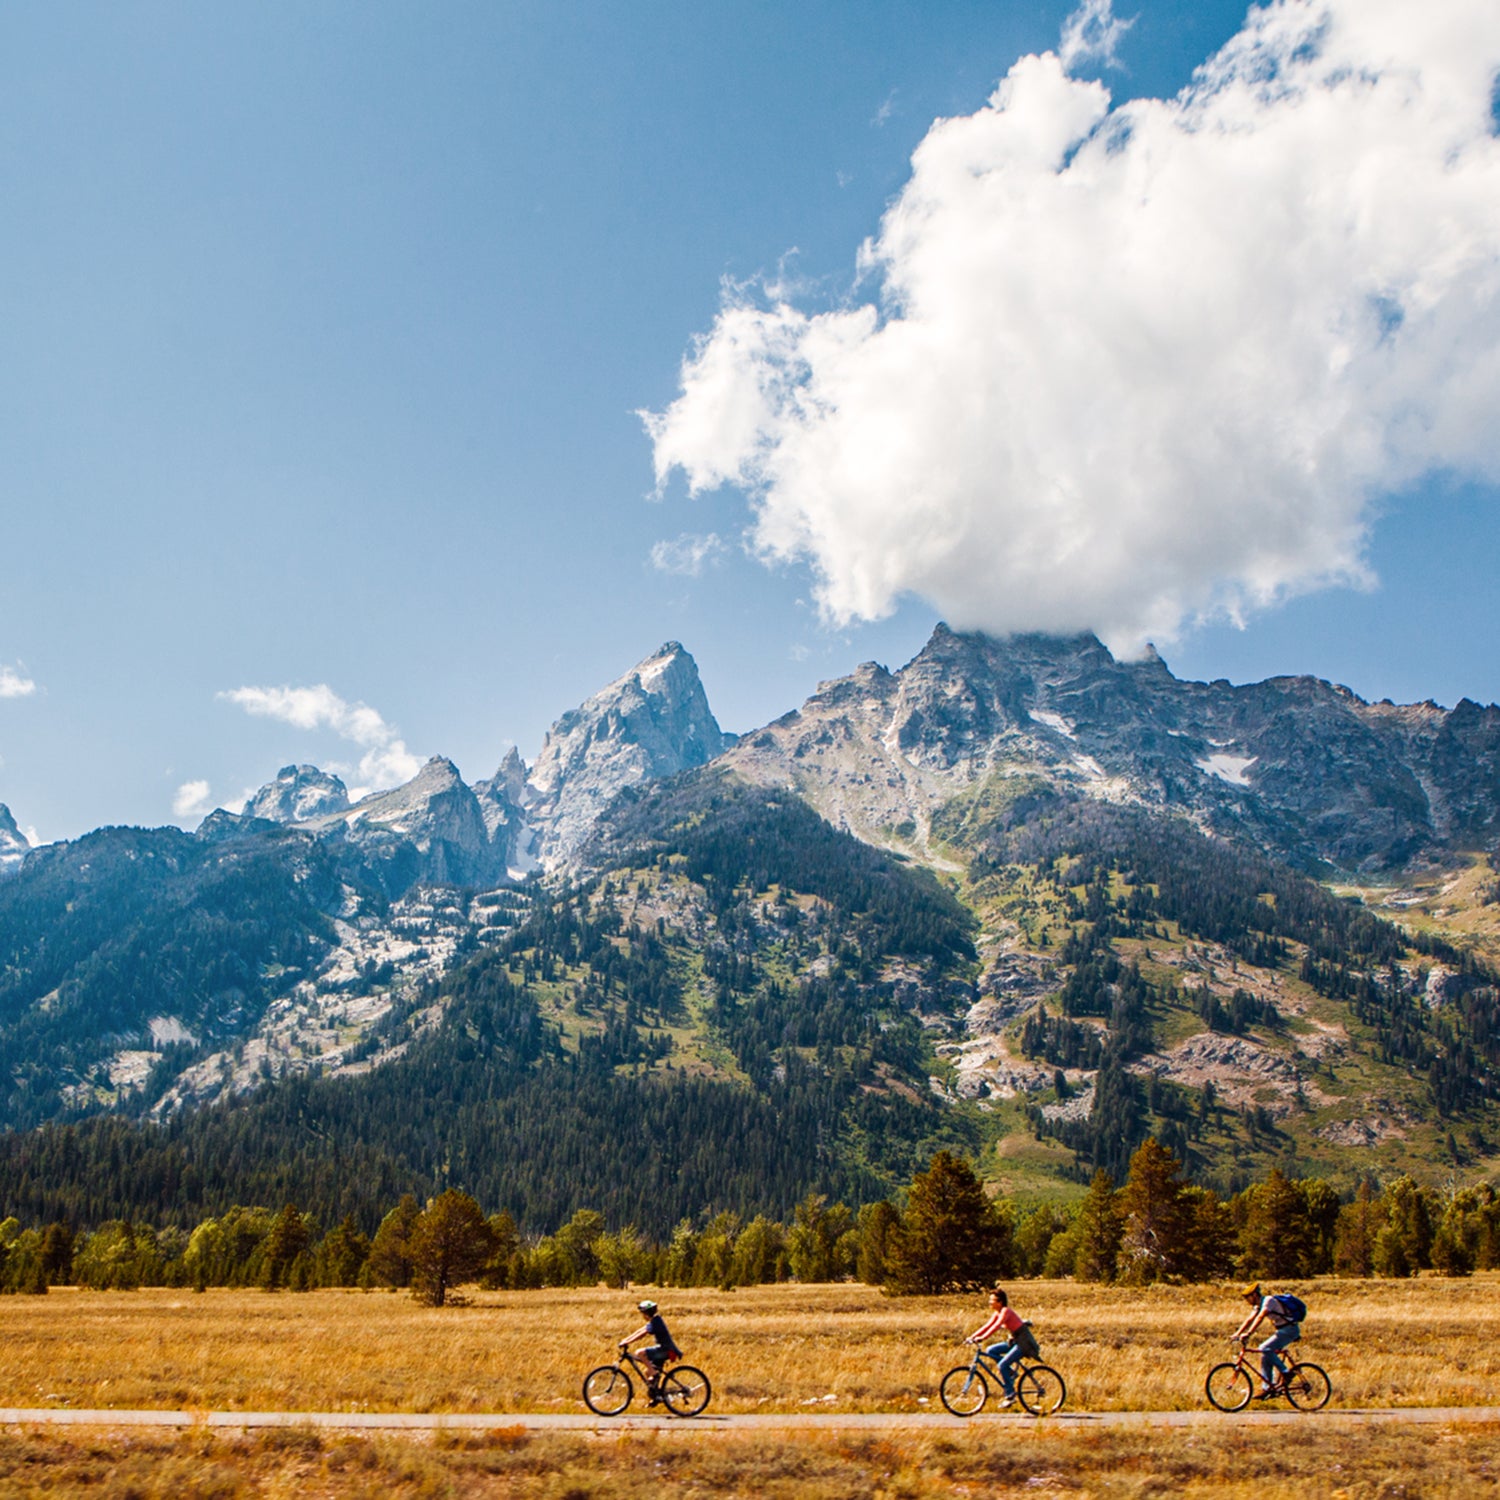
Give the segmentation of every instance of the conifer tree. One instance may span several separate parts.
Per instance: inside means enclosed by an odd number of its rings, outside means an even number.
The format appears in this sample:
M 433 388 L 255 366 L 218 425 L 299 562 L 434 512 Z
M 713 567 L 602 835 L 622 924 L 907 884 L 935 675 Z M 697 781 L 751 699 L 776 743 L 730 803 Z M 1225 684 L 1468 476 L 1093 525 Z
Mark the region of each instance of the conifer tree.
M 1238 1201 L 1243 1216 L 1240 1225 L 1240 1269 L 1249 1276 L 1279 1278 L 1308 1275 L 1316 1258 L 1317 1239 L 1301 1183 L 1289 1179 L 1278 1167 L 1273 1167 L 1266 1181 L 1244 1191 Z
M 372 1243 L 368 1264 L 373 1278 L 381 1284 L 392 1287 L 410 1286 L 413 1269 L 409 1243 L 413 1226 L 421 1211 L 414 1196 L 408 1192 L 383 1218 Z
M 261 1247 L 259 1283 L 266 1290 L 278 1290 L 288 1283 L 292 1266 L 307 1248 L 311 1240 L 311 1229 L 294 1204 L 287 1203 L 277 1216 Z
M 1113 1181 L 1107 1172 L 1101 1169 L 1095 1173 L 1088 1192 L 1082 1201 L 1071 1233 L 1075 1246 L 1071 1272 L 1081 1280 L 1107 1282 L 1115 1277 L 1124 1228 L 1124 1223 Z
M 1353 1201 L 1342 1207 L 1338 1217 L 1333 1250 L 1334 1271 L 1343 1276 L 1368 1277 L 1374 1273 L 1374 1257 L 1377 1238 L 1386 1221 L 1384 1206 L 1379 1202 L 1372 1182 L 1366 1177 L 1360 1181 Z
M 899 1229 L 891 1234 L 887 1253 L 888 1289 L 897 1294 L 931 1294 L 982 1287 L 1012 1269 L 1013 1252 L 1011 1222 L 986 1195 L 982 1182 L 967 1161 L 944 1149 L 933 1157 L 926 1172 L 915 1175 Z
M 1132 1155 L 1126 1182 L 1118 1197 L 1118 1208 L 1124 1219 L 1118 1275 L 1125 1281 L 1142 1284 L 1185 1273 L 1192 1258 L 1192 1204 L 1185 1196 L 1186 1184 L 1182 1176 L 1182 1162 L 1151 1136 Z
M 408 1244 L 412 1271 L 411 1282 L 415 1297 L 433 1306 L 443 1307 L 455 1287 L 477 1278 L 495 1248 L 493 1233 L 476 1201 L 467 1194 L 451 1188 L 433 1199 L 412 1224 Z

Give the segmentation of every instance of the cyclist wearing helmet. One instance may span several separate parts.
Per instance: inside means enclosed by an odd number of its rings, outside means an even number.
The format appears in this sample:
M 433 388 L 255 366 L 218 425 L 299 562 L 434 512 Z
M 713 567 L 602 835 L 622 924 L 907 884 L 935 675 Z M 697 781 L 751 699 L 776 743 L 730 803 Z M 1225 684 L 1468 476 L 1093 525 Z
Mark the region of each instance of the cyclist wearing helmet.
M 1248 1341 L 1249 1336 L 1263 1320 L 1270 1320 L 1274 1331 L 1271 1336 L 1257 1347 L 1261 1355 L 1262 1387 L 1254 1399 L 1264 1399 L 1274 1394 L 1277 1375 L 1286 1375 L 1286 1366 L 1279 1356 L 1279 1351 L 1301 1338 L 1301 1323 L 1291 1316 L 1280 1297 L 1263 1294 L 1261 1286 L 1256 1284 L 1245 1287 L 1242 1296 L 1253 1308 L 1233 1336 L 1236 1340 Z
M 622 1351 L 642 1338 L 649 1338 L 652 1342 L 640 1352 L 650 1373 L 651 1400 L 656 1400 L 655 1387 L 663 1368 L 669 1361 L 682 1359 L 682 1355 L 671 1335 L 655 1301 L 643 1300 L 638 1305 L 638 1310 L 648 1319 L 643 1326 L 620 1343 Z

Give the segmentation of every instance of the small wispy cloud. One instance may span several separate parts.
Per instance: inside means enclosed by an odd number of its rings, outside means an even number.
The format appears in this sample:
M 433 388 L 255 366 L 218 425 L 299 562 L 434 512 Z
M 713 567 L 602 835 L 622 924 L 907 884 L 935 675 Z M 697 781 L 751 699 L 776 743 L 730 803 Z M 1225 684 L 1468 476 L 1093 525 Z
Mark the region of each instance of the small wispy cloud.
M 726 550 L 725 542 L 715 533 L 701 534 L 685 533 L 675 539 L 658 541 L 651 549 L 650 559 L 653 567 L 662 572 L 691 577 L 700 576 L 706 566 L 713 564 Z
M 8 699 L 28 696 L 36 692 L 36 684 L 19 665 L 15 667 L 0 664 L 0 699 Z
M 173 802 L 173 815 L 180 819 L 200 818 L 213 809 L 210 785 L 206 780 L 192 780 L 182 784 L 178 789 Z
M 877 128 L 884 127 L 893 117 L 896 111 L 896 97 L 894 91 L 881 103 L 871 120 L 871 125 Z
M 1082 63 L 1095 61 L 1110 67 L 1118 67 L 1118 47 L 1125 34 L 1134 23 L 1134 19 L 1122 20 L 1112 14 L 1112 0 L 1086 0 L 1065 20 L 1058 51 L 1065 71 L 1071 74 Z
M 309 687 L 278 687 L 246 686 L 219 693 L 218 698 L 235 704 L 254 716 L 271 718 L 303 730 L 327 730 L 365 750 L 356 768 L 332 767 L 341 773 L 349 769 L 361 785 L 352 786 L 349 793 L 354 800 L 370 791 L 386 789 L 407 782 L 421 769 L 422 761 L 408 750 L 398 730 L 367 704 L 346 701 L 324 683 Z

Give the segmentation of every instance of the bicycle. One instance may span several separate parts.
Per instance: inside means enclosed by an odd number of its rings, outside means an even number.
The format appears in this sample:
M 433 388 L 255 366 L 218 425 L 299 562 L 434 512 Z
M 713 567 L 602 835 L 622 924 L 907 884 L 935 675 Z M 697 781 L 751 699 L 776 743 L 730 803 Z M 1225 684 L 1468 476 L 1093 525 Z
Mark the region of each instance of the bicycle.
M 709 1379 L 702 1371 L 680 1363 L 656 1377 L 622 1344 L 617 1363 L 597 1367 L 585 1377 L 582 1390 L 584 1403 L 598 1416 L 615 1416 L 625 1411 L 633 1399 L 634 1387 L 626 1366 L 633 1370 L 647 1392 L 649 1405 L 662 1404 L 672 1416 L 693 1417 L 702 1412 L 709 1402 L 711 1391 Z
M 956 1366 L 944 1375 L 940 1384 L 940 1398 L 949 1412 L 960 1417 L 972 1416 L 982 1410 L 989 1397 L 989 1385 L 985 1375 L 1005 1386 L 994 1361 L 977 1344 L 968 1366 Z M 1014 1366 L 1014 1387 L 1016 1396 L 1024 1410 L 1035 1417 L 1053 1414 L 1061 1408 L 1066 1398 L 1065 1382 L 1057 1371 L 1037 1361 L 1030 1361 L 1023 1355 Z
M 1205 1380 L 1205 1392 L 1212 1405 L 1225 1412 L 1236 1412 L 1244 1409 L 1256 1396 L 1259 1372 L 1247 1362 L 1251 1347 L 1243 1340 L 1238 1340 L 1238 1353 L 1235 1360 L 1214 1366 Z M 1291 1365 L 1273 1384 L 1265 1399 L 1283 1396 L 1297 1409 L 1307 1411 L 1320 1410 L 1331 1397 L 1331 1384 L 1325 1370 L 1310 1362 L 1299 1362 Z

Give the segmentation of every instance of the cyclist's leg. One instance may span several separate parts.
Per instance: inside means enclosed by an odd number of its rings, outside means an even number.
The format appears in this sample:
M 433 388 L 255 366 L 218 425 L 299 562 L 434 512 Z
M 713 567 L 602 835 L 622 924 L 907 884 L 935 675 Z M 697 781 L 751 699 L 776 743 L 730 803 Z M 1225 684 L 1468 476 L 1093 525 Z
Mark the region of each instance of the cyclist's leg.
M 1261 1369 L 1264 1388 L 1268 1388 L 1276 1384 L 1279 1377 L 1284 1377 L 1287 1369 L 1286 1362 L 1279 1357 L 1279 1351 L 1300 1338 L 1300 1328 L 1295 1324 L 1287 1324 L 1277 1330 L 1258 1347 L 1261 1354 Z
M 996 1357 L 996 1364 L 1004 1389 L 1004 1397 L 1008 1400 L 1015 1397 L 1015 1367 L 1021 1356 L 1021 1351 L 1018 1345 L 1011 1343 L 997 1347 L 1000 1351 Z

